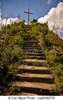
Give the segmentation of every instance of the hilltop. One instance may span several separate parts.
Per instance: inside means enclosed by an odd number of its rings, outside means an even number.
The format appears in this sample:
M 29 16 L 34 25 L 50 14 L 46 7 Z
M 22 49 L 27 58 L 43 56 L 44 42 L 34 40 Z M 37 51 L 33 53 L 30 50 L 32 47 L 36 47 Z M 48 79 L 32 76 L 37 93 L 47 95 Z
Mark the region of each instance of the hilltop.
M 55 79 L 55 83 L 57 87 L 55 91 L 55 92 L 59 94 L 63 92 L 63 77 L 62 79 L 63 71 L 62 73 L 63 69 L 63 41 L 62 39 L 58 37 L 58 35 L 51 31 L 49 31 L 47 24 L 40 24 L 36 22 L 38 21 L 34 20 L 33 20 L 30 25 L 25 25 L 25 22 L 23 21 L 6 26 L 2 28 L 2 31 L 0 31 L 0 79 L 1 81 L 0 86 L 2 87 L 9 86 L 10 82 L 11 84 L 13 80 L 14 80 L 17 73 L 17 66 L 24 64 L 25 66 L 25 64 L 30 65 L 31 63 L 31 60 L 29 63 L 27 59 L 26 61 L 27 56 L 29 60 L 30 59 L 27 53 L 26 51 L 28 48 L 28 52 L 29 51 L 31 47 L 31 49 L 33 52 L 33 54 L 35 49 L 35 54 L 37 51 L 38 55 L 40 52 L 42 55 L 42 56 L 40 55 L 39 57 L 41 56 L 41 58 L 34 58 L 35 59 L 39 59 L 34 63 L 32 63 L 33 66 L 46 66 L 52 73 Z M 46 58 L 46 62 L 42 62 L 42 63 L 38 60 L 43 60 L 43 59 L 45 60 Z M 36 54 L 35 57 L 37 57 Z M 32 58 L 34 57 L 30 57 Z M 29 43 L 26 43 L 27 42 Z M 14 90 L 14 87 L 13 88 Z

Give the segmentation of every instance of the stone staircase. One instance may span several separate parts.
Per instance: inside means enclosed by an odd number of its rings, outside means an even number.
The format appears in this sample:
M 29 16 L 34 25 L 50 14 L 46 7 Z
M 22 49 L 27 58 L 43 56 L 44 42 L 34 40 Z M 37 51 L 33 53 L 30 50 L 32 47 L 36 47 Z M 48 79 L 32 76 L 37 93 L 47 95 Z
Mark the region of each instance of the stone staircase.
M 25 42 L 23 46 L 23 49 L 26 54 L 26 57 L 24 56 L 25 59 L 23 60 L 23 64 L 18 67 L 18 72 L 14 83 L 12 84 L 16 86 L 21 90 L 16 94 L 19 95 L 33 96 L 40 95 L 54 95 L 55 85 L 54 80 L 55 80 L 48 67 L 44 66 L 46 67 L 43 67 L 42 64 L 46 62 L 46 59 L 42 51 L 42 50 L 38 44 L 38 43 L 35 37 L 34 36 L 26 35 L 24 39 L 25 39 Z

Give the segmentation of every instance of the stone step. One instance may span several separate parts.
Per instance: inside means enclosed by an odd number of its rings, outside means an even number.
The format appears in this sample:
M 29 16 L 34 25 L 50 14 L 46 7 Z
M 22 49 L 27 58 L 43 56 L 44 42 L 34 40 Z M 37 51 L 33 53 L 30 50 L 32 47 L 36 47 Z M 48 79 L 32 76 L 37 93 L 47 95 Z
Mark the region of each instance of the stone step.
M 35 44 L 33 45 L 38 45 L 38 42 L 36 41 L 31 40 L 27 40 L 27 41 L 22 44 L 25 45 L 29 45 L 27 44 L 32 45 Z
M 37 96 L 37 95 L 40 96 L 46 96 L 46 95 L 50 96 L 48 95 L 52 96 L 57 95 L 57 94 L 53 88 L 53 90 L 43 89 L 38 88 L 34 89 L 36 88 L 23 87 L 19 87 L 21 91 L 20 93 L 22 93 L 21 96 L 22 94 L 24 96 L 23 92 L 24 93 L 27 93 L 27 94 L 24 95 L 26 96 L 28 96 L 28 94 L 28 92 L 30 97 L 32 93 L 33 94 L 35 94 L 31 96 Z M 17 86 L 17 88 L 18 88 L 18 87 Z M 20 94 L 19 94 L 19 95 L 20 95 Z
M 25 49 L 24 47 L 23 51 L 28 52 L 32 53 L 30 52 L 38 53 L 42 53 L 42 50 L 34 49 L 27 49 L 29 48 Z
M 44 53 L 39 53 L 41 52 L 37 53 L 39 52 L 26 52 L 27 55 L 32 55 L 36 56 L 34 55 L 39 56 L 45 56 Z
M 21 93 L 19 93 L 19 95 L 24 96 L 38 96 L 38 94 L 31 93 L 23 92 Z
M 27 37 L 24 37 L 24 40 L 30 40 L 28 41 L 33 40 L 35 41 L 37 39 L 34 37 L 29 37 L 31 36 Z
M 42 78 L 47 79 L 45 78 L 49 79 L 53 79 L 53 76 L 50 74 L 35 74 L 27 73 L 23 73 L 21 74 L 17 74 L 17 76 L 22 77 L 26 77 L 30 78 L 28 77 L 33 78 Z
M 24 40 L 25 40 L 24 43 L 29 43 L 33 42 L 38 44 L 38 40 L 37 39 L 29 38 L 25 37 Z
M 42 49 L 37 45 L 27 45 L 25 46 L 24 44 L 25 49 L 26 47 L 29 48 L 39 48 Z
M 23 47 L 23 49 L 26 49 L 31 50 L 29 49 L 35 50 L 33 49 L 38 50 L 42 50 L 38 47 Z
M 23 73 L 21 74 L 17 74 L 16 80 L 18 81 L 22 81 L 33 82 L 37 82 L 46 83 L 53 84 L 54 82 L 54 78 L 51 74 L 47 75 L 49 74 L 42 74 L 44 75 L 40 74 L 35 74 L 27 73 Z
M 38 66 L 32 66 L 22 65 L 16 68 L 18 68 L 18 73 L 30 73 L 43 74 L 51 74 L 50 70 L 48 69 L 50 68 L 44 67 L 40 66 L 42 67 Z
M 54 91 L 56 86 L 54 85 L 56 84 L 49 84 L 36 82 L 25 82 L 27 81 L 21 82 L 17 82 L 17 81 L 13 83 L 13 87 L 14 85 L 20 88 L 21 90 L 21 92 L 34 93 L 34 94 L 37 93 L 35 94 L 47 95 L 51 94 L 52 91 Z
M 22 46 L 39 46 L 38 43 L 32 42 L 27 42 L 22 44 L 24 45 Z
M 49 68 L 48 67 L 36 66 L 31 66 L 25 65 L 22 65 L 18 66 L 19 71 L 21 69 L 22 69 L 35 70 L 43 70 L 41 71 L 45 70 L 49 70 Z
M 23 48 L 24 49 L 36 49 L 40 50 L 42 49 L 38 46 L 35 46 L 31 45 L 33 46 L 24 45 Z
M 39 66 L 46 66 L 47 62 L 47 60 L 45 58 L 44 60 L 38 59 L 22 59 L 22 64 L 26 65 Z
M 31 56 L 33 55 L 29 56 L 31 55 L 28 56 L 27 54 L 26 58 L 29 59 L 41 59 L 45 60 L 46 59 L 45 56 Z
M 35 44 L 39 45 L 38 41 L 34 39 L 29 39 L 31 38 L 27 39 L 24 39 L 23 45 L 24 43 L 24 45 L 27 44 L 32 44 L 30 45 Z
M 48 70 L 39 70 L 41 69 L 37 70 L 27 69 L 18 69 L 18 73 L 33 73 L 40 74 L 38 73 L 43 74 L 49 74 L 52 73 Z
M 42 62 L 46 62 L 48 60 L 44 60 L 34 59 L 26 59 L 23 61 L 29 62 L 33 62 L 31 63 L 36 62 L 40 62 L 38 63 Z
M 28 37 L 28 36 L 36 38 L 34 36 L 28 33 L 24 33 L 26 34 L 22 34 L 27 37 Z
M 33 45 L 35 44 L 29 45 L 31 44 L 26 44 L 24 45 L 23 43 L 23 47 L 27 48 L 25 47 L 32 48 L 30 47 L 35 48 L 39 48 L 42 49 L 37 45 Z
M 23 36 L 28 36 L 26 37 L 30 36 L 31 38 L 31 35 L 29 34 L 23 34 Z

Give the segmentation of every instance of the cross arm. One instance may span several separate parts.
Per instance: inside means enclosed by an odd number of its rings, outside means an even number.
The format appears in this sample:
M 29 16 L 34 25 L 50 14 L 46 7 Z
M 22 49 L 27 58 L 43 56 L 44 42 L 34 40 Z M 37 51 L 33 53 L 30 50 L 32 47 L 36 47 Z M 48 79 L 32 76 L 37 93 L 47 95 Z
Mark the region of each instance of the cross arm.
M 24 13 L 31 14 L 33 15 L 33 13 L 24 11 Z

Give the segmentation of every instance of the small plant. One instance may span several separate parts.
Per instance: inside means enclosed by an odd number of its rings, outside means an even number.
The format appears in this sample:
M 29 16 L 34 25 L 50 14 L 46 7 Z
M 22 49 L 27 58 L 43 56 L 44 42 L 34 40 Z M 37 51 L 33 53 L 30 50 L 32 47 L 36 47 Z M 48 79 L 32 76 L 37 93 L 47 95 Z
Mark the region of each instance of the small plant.
M 14 85 L 11 86 L 9 90 L 12 94 L 16 94 L 16 93 L 21 91 L 21 89 L 14 84 Z
M 62 68 L 63 68 L 62 64 L 58 63 L 57 64 L 57 65 L 51 69 L 55 78 L 56 89 L 56 93 L 60 94 L 61 92 L 62 90 L 63 92 L 63 87 L 62 89 L 63 85 L 63 72 Z
M 56 58 L 56 54 L 54 50 L 45 50 L 45 56 L 47 60 L 47 63 L 51 66 L 55 64 Z

